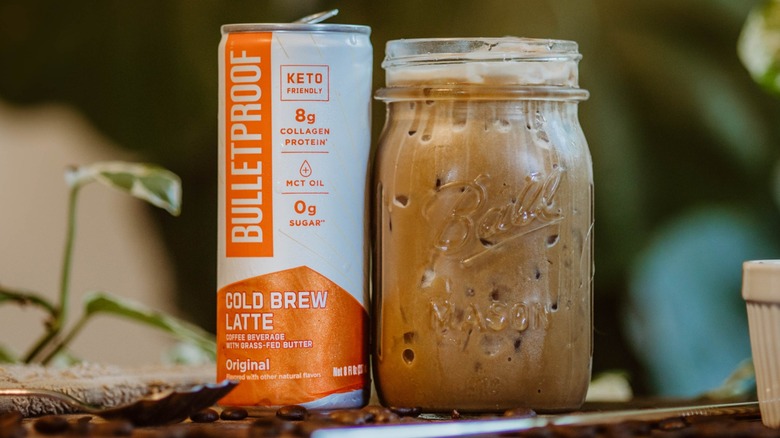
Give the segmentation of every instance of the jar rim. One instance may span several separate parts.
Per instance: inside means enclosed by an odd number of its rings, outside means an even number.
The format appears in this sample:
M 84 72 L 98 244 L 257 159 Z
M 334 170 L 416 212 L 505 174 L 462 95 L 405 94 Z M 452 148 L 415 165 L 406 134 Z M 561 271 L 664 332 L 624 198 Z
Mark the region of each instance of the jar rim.
M 411 87 L 387 87 L 378 89 L 375 93 L 375 99 L 386 102 L 410 101 L 463 100 L 461 99 L 490 101 L 509 100 L 529 100 L 562 101 L 574 102 L 587 100 L 590 94 L 586 89 L 568 87 L 552 86 L 534 86 L 530 87 L 516 86 L 485 86 L 461 85 L 459 86 Z
M 539 61 L 578 61 L 582 58 L 578 50 L 578 45 L 575 41 L 555 39 L 542 39 L 507 36 L 503 37 L 436 38 L 422 38 L 390 40 L 386 44 L 385 57 L 381 65 L 385 69 L 409 65 L 444 64 L 455 64 L 472 61 L 486 62 Z
M 564 87 L 578 88 L 578 63 L 581 58 L 577 42 L 564 40 L 524 38 L 508 36 L 496 38 L 427 38 L 390 40 L 386 46 L 386 55 L 382 65 L 385 70 L 386 87 L 423 86 L 453 86 L 458 85 Z

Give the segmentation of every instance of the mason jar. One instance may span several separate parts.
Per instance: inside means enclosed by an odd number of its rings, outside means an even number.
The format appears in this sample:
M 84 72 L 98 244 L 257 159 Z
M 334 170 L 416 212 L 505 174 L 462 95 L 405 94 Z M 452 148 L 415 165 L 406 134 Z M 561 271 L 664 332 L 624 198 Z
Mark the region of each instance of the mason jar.
M 386 124 L 380 136 L 372 180 L 375 239 L 373 367 L 380 402 L 390 406 L 420 407 L 432 411 L 494 411 L 523 406 L 545 412 L 573 410 L 583 403 L 590 379 L 592 352 L 593 181 L 591 157 L 577 116 L 578 103 L 588 98 L 588 92 L 578 87 L 578 45 L 574 41 L 504 38 L 426 39 L 388 41 L 384 63 L 387 84 L 375 96 L 387 104 Z

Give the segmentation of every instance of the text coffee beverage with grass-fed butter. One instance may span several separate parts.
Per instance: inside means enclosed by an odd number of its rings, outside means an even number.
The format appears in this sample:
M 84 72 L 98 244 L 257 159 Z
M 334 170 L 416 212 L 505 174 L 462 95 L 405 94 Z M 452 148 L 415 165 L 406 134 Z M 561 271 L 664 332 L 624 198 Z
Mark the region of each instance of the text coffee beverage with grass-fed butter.
M 304 405 L 308 407 L 333 408 L 357 407 L 366 403 L 369 392 L 366 241 L 365 182 L 370 140 L 370 114 L 372 55 L 368 26 L 317 24 L 239 24 L 223 26 L 219 55 L 219 146 L 217 342 L 217 379 L 235 379 L 242 383 L 220 403 L 227 405 L 258 406 Z

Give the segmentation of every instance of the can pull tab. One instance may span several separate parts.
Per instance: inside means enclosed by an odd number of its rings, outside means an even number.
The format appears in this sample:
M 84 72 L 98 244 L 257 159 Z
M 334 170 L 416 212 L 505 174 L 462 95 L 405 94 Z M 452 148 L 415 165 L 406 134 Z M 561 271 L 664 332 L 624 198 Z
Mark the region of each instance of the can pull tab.
M 331 9 L 333 10 L 324 11 L 309 15 L 308 15 L 297 20 L 293 23 L 297 23 L 314 24 L 319 23 L 333 17 L 338 14 L 339 10 L 337 9 Z

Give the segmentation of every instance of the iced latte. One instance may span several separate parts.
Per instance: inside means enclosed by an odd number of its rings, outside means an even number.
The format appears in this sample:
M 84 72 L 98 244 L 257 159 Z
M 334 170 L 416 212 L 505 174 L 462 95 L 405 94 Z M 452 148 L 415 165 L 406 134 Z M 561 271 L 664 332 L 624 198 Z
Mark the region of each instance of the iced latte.
M 376 383 L 382 403 L 395 406 L 419 406 L 428 410 L 486 411 L 528 406 L 539 411 L 575 410 L 583 402 L 590 377 L 592 349 L 592 309 L 593 185 L 590 155 L 577 118 L 577 103 L 588 95 L 577 86 L 577 46 L 572 42 L 503 38 L 455 40 L 402 40 L 388 42 L 385 64 L 388 85 L 376 95 L 387 103 L 388 117 L 379 143 L 373 183 L 375 240 L 374 317 L 374 362 Z

